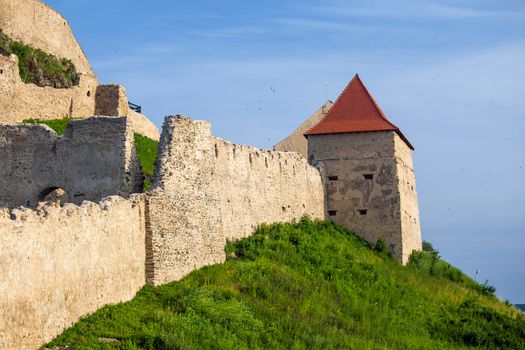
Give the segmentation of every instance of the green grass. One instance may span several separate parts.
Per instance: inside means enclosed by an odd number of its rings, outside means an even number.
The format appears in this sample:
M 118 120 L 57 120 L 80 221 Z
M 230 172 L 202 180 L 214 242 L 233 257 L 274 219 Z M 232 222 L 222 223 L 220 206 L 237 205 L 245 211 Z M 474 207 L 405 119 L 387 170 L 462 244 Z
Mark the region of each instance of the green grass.
M 154 174 L 155 164 L 157 158 L 158 148 L 158 141 L 146 137 L 139 134 L 135 134 L 134 136 L 137 154 L 142 167 L 142 171 L 144 175 L 145 179 L 144 184 L 144 191 L 149 190 L 152 186 L 151 180 Z
M 207 267 L 193 272 L 181 281 L 155 288 L 146 285 L 131 302 L 106 307 L 83 319 L 46 346 L 51 348 L 68 344 L 74 349 L 339 349 L 460 349 L 464 348 L 525 349 L 525 319 L 517 310 L 482 292 L 475 282 L 459 272 L 448 273 L 446 268 L 430 270 L 433 252 L 425 252 L 406 267 L 400 266 L 383 252 L 379 253 L 348 230 L 326 222 L 314 221 L 304 218 L 299 223 L 261 226 L 254 236 L 228 245 L 225 250 L 229 257 L 226 263 Z M 102 342 L 101 338 L 117 339 L 119 343 Z
M 155 163 L 157 156 L 158 142 L 142 135 L 138 134 L 134 134 L 134 138 L 137 155 L 141 164 L 142 170 L 145 177 L 144 186 L 144 192 L 150 189 L 152 185 L 151 180 L 154 173 Z M 79 119 L 77 118 L 65 118 L 63 119 L 44 120 L 36 119 L 27 119 L 23 120 L 23 123 L 30 124 L 43 124 L 48 126 L 54 130 L 59 135 L 63 135 L 69 121 Z
M 80 76 L 76 71 L 74 64 L 69 59 L 60 59 L 41 50 L 11 39 L 0 30 L 0 54 L 15 54 L 19 60 L 19 73 L 23 82 L 28 83 L 32 83 L 38 86 L 49 86 L 57 88 L 67 88 L 78 85 Z
M 52 129 L 59 135 L 63 135 L 66 128 L 69 122 L 70 121 L 80 119 L 78 118 L 64 118 L 62 119 L 43 120 L 37 119 L 26 119 L 22 121 L 22 123 L 29 124 L 43 124 L 48 126 Z

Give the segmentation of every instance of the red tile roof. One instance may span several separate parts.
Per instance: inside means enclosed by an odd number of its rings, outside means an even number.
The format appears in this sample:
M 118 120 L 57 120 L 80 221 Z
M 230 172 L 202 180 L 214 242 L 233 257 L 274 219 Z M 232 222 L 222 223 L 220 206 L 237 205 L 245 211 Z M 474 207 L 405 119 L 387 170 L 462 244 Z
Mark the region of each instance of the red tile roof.
M 338 98 L 330 110 L 321 121 L 304 134 L 304 136 L 340 133 L 367 132 L 374 131 L 396 131 L 412 150 L 414 148 L 401 132 L 398 127 L 391 123 L 384 114 L 361 80 L 357 73 Z

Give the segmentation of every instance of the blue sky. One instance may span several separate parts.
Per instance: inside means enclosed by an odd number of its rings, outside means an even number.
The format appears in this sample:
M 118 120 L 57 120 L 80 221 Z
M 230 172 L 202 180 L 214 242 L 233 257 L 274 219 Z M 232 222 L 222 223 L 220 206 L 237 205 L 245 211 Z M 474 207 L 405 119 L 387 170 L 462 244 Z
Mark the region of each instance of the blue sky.
M 101 83 L 123 83 L 132 102 L 142 105 L 145 113 L 160 127 L 165 114 L 181 114 L 210 121 L 216 135 L 233 141 L 268 148 L 285 137 L 324 102 L 325 98 L 335 99 L 355 73 L 359 74 L 387 115 L 415 145 L 415 163 L 419 193 L 423 238 L 437 246 L 443 257 L 472 276 L 479 269 L 478 279 L 495 285 L 499 296 L 514 303 L 525 302 L 525 2 L 493 0 L 424 1 L 420 0 L 310 1 L 197 1 L 47 0 L 49 4 L 68 18 Z

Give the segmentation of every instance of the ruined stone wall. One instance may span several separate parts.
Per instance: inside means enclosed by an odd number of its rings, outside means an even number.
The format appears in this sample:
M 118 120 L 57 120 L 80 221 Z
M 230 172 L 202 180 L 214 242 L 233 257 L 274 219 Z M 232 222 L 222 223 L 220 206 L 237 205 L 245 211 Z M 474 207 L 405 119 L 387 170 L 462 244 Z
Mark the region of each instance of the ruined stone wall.
M 219 197 L 213 186 L 213 145 L 209 123 L 180 117 L 167 117 L 164 122 L 163 131 L 159 145 L 159 152 L 153 185 L 154 189 L 147 198 L 148 224 L 147 261 L 147 283 L 157 285 L 177 280 L 194 270 L 205 265 L 222 262 L 225 258 L 224 249 L 225 241 L 221 225 Z
M 13 123 L 32 118 L 39 119 L 59 119 L 67 117 L 84 117 L 93 115 L 95 108 L 95 93 L 98 83 L 92 79 L 85 76 L 81 76 L 79 85 L 66 89 L 58 89 L 50 87 L 40 87 L 33 84 L 27 84 L 22 81 L 19 74 L 18 65 L 18 59 L 16 55 L 6 56 L 0 55 L 0 87 L 2 92 L 0 95 L 0 122 L 7 123 Z
M 274 146 L 275 151 L 292 152 L 297 152 L 301 154 L 306 159 L 308 155 L 308 142 L 304 134 L 322 120 L 322 119 L 328 112 L 333 105 L 332 101 L 329 100 L 311 116 L 285 139 Z
M 143 115 L 128 110 L 127 100 L 125 90 L 121 87 L 123 95 L 119 96 L 119 91 L 113 100 L 96 101 L 96 97 L 99 86 L 95 73 L 66 20 L 61 15 L 39 0 L 0 0 L 0 27 L 4 33 L 13 39 L 42 50 L 57 57 L 71 59 L 80 75 L 80 81 L 78 85 L 67 89 L 57 89 L 49 87 L 39 87 L 33 84 L 27 84 L 22 81 L 18 72 L 18 59 L 15 55 L 7 56 L 0 55 L 0 109 L 0 122 L 7 123 L 20 122 L 25 119 L 59 119 L 67 117 L 84 118 L 94 115 L 123 116 L 128 116 L 136 132 L 156 140 L 160 139 L 156 126 Z M 117 104 L 118 109 L 114 110 L 106 107 Z M 95 108 L 100 106 L 105 106 L 104 113 Z
M 9 211 L 0 209 L 0 349 L 35 349 L 49 341 L 80 318 L 106 305 L 130 300 L 145 283 L 145 230 L 144 195 L 134 195 L 129 201 L 115 196 L 108 198 L 98 204 L 86 202 L 79 206 L 67 204 L 63 207 L 52 205 L 42 206 L 36 210 L 26 209 Z
M 70 202 L 80 203 L 84 200 L 98 200 L 109 195 L 119 195 L 126 196 L 132 193 L 141 192 L 142 178 L 139 161 L 136 156 L 132 130 L 126 117 L 95 117 L 87 119 L 71 121 L 62 136 L 58 136 L 54 131 L 44 125 L 23 125 L 0 124 L 0 201 L 11 207 L 22 205 L 34 205 L 43 199 L 47 193 L 56 188 L 62 188 L 68 193 Z
M 97 87 L 95 113 L 96 115 L 119 116 L 127 116 L 133 131 L 154 140 L 159 140 L 160 136 L 157 127 L 143 115 L 130 109 L 125 89 L 122 85 L 111 84 L 109 85 L 101 85 Z
M 224 235 L 227 240 L 234 240 L 249 236 L 260 223 L 289 222 L 306 214 L 314 218 L 324 218 L 324 197 L 322 184 L 319 171 L 308 164 L 306 160 L 298 153 L 263 150 L 248 146 L 234 144 L 215 138 L 214 143 L 214 163 L 213 178 L 220 200 L 220 213 Z
M 401 263 L 406 263 L 413 249 L 421 250 L 421 243 L 416 236 L 419 232 L 402 225 L 404 212 L 410 213 L 411 219 L 415 218 L 414 205 L 417 209 L 417 195 L 411 187 L 405 187 L 403 196 L 400 192 L 401 182 L 408 176 L 400 172 L 400 161 L 411 165 L 412 156 L 408 147 L 400 149 L 400 142 L 403 142 L 395 132 L 373 132 L 321 135 L 312 135 L 308 137 L 310 162 L 321 169 L 326 188 L 327 217 L 335 222 L 351 228 L 374 245 L 380 237 L 385 240 L 390 251 Z M 412 170 L 410 181 L 414 185 L 415 179 Z M 406 243 L 409 236 L 410 243 Z M 416 202 L 411 202 L 416 197 Z
M 307 213 L 315 218 L 324 218 L 323 189 L 319 173 L 298 154 L 259 150 L 251 147 L 235 145 L 213 137 L 209 122 L 195 121 L 182 117 L 167 117 L 164 124 L 153 190 L 148 197 L 148 248 L 147 271 L 149 283 L 160 284 L 179 279 L 196 268 L 224 260 L 224 245 L 228 239 L 236 239 L 250 235 L 258 224 L 298 219 Z
M 49 87 L 42 88 L 32 84 L 24 84 L 18 75 L 18 59 L 14 54 L 10 57 L 0 56 L 0 70 L 9 71 L 9 75 L 0 75 L 0 86 L 4 87 L 9 81 L 7 93 L 0 95 L 0 122 L 18 122 L 28 118 L 49 119 L 57 119 L 65 117 L 86 117 L 94 114 L 95 98 L 95 92 L 98 82 L 87 58 L 76 40 L 68 23 L 61 15 L 39 0 L 1 0 L 0 5 L 0 27 L 4 33 L 13 39 L 24 43 L 60 58 L 66 58 L 71 60 L 80 74 L 80 85 L 67 89 L 56 89 Z
M 126 92 L 123 86 L 113 84 L 107 85 L 101 85 L 97 87 L 96 96 L 95 115 L 118 116 L 123 116 L 128 115 L 129 111 L 128 101 L 126 96 Z

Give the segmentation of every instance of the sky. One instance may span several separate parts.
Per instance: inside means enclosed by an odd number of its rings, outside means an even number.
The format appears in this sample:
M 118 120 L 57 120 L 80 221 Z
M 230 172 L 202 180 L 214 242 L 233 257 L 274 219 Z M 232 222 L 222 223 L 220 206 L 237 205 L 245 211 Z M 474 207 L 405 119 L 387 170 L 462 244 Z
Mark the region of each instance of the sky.
M 486 280 L 496 287 L 498 296 L 513 303 L 525 303 L 525 2 L 521 0 L 459 0 L 455 1 L 419 0 L 230 1 L 202 0 L 187 1 L 47 0 L 49 4 L 68 19 L 79 42 L 86 53 L 101 83 L 120 83 L 126 87 L 130 101 L 143 106 L 143 112 L 160 127 L 166 115 L 180 114 L 212 122 L 214 134 L 233 142 L 269 148 L 284 138 L 328 99 L 335 100 L 357 72 L 390 120 L 399 127 L 415 147 L 415 163 L 423 239 L 434 244 L 445 259 L 482 283 Z

